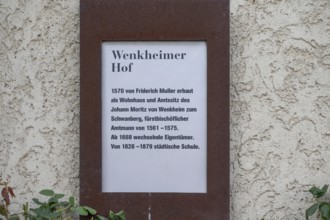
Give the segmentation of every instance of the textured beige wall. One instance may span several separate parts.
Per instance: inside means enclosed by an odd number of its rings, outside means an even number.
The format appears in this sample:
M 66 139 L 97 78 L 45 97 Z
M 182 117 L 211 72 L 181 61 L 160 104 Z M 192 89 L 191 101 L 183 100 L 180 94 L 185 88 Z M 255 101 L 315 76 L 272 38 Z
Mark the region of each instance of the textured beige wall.
M 304 219 L 303 212 L 311 200 L 307 191 L 312 184 L 319 184 L 330 183 L 330 40 L 330 0 L 265 0 L 247 1 L 239 0 L 231 2 L 231 131 L 232 205 L 233 219 L 259 219 L 263 217 L 267 219 Z
M 17 0 L 0 0 L 0 97 L 1 137 L 0 144 L 0 173 L 4 179 L 9 178 L 18 195 L 14 201 L 24 200 L 31 197 L 31 193 L 47 187 L 54 188 L 61 192 L 78 196 L 79 172 L 79 1 Z
M 330 0 L 231 0 L 231 174 L 232 220 L 279 219 L 304 219 L 303 211 L 312 200 L 306 191 L 312 184 L 329 183 L 330 167 L 329 159 L 330 151 Z M 9 178 L 18 195 L 13 208 L 17 209 L 19 201 L 31 198 L 31 193 L 46 187 L 52 187 L 59 191 L 78 196 L 79 168 L 79 0 L 0 0 L 0 162 L 0 173 L 3 178 Z

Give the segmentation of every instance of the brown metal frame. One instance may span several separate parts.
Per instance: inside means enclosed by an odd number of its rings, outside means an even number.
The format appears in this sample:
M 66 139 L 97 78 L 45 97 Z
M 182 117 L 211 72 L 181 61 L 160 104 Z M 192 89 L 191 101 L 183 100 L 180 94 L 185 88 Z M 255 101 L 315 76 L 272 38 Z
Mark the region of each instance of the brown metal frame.
M 81 82 L 80 153 L 80 203 L 90 205 L 106 215 L 109 209 L 117 211 L 123 209 L 127 214 L 127 220 L 147 220 L 149 211 L 153 220 L 229 220 L 229 214 L 229 0 L 80 0 L 80 54 Z M 196 41 L 202 40 L 207 42 L 207 179 L 207 193 L 102 193 L 101 186 L 102 152 L 101 137 L 101 41 Z

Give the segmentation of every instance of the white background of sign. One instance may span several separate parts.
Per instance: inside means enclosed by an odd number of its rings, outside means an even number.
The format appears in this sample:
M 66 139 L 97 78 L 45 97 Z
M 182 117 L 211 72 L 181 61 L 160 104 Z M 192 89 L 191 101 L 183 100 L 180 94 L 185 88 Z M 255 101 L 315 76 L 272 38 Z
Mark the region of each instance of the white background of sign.
M 191 42 L 102 42 L 102 192 L 160 192 L 205 193 L 207 182 L 206 166 L 207 150 L 206 100 L 207 60 L 206 42 Z M 184 59 L 172 60 L 115 60 L 112 50 L 122 50 L 126 53 L 134 53 L 139 49 L 142 53 L 146 50 L 151 53 L 157 53 L 161 50 L 165 53 L 187 53 Z M 112 135 L 122 135 L 120 134 L 143 135 L 178 135 L 193 136 L 195 140 L 177 140 L 173 141 L 163 140 L 129 140 L 111 139 Z M 168 107 L 197 108 L 197 112 L 111 112 L 112 107 L 131 108 L 129 107 Z M 111 121 L 111 116 L 129 117 L 162 116 L 178 116 L 189 117 L 188 121 L 149 122 Z M 137 147 L 141 144 L 175 144 L 179 145 L 184 144 L 198 145 L 199 149 L 142 149 L 138 148 L 132 149 L 112 149 L 111 145 L 133 144 Z M 193 89 L 194 93 L 190 94 L 166 93 L 150 93 L 116 94 L 112 93 L 112 88 L 137 89 L 157 89 L 161 88 L 182 89 Z M 114 103 L 109 100 L 116 97 L 145 99 L 152 98 L 187 98 L 191 102 L 167 103 Z M 111 125 L 120 126 L 140 126 L 155 125 L 162 127 L 169 125 L 176 125 L 179 131 L 166 131 L 161 129 L 157 131 L 125 131 L 111 130 Z M 120 63 L 126 65 L 133 63 L 131 72 L 112 72 L 112 63 Z

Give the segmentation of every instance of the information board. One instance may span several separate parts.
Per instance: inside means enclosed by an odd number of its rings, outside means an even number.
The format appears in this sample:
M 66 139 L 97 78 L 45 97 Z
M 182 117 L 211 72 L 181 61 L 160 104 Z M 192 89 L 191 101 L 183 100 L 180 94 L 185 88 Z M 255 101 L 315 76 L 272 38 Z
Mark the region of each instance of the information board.
M 206 119 L 206 84 L 207 74 L 206 42 L 202 41 L 198 42 L 193 41 L 187 42 L 159 42 L 103 42 L 102 47 L 102 160 L 102 192 L 169 192 L 206 193 L 206 163 L 207 143 L 206 136 L 207 132 Z M 129 161 L 129 163 L 122 163 L 122 161 Z
M 229 186 L 229 15 L 229 0 L 80 0 L 80 167 L 80 204 L 94 207 L 102 216 L 108 216 L 110 209 L 116 212 L 124 210 L 128 220 L 167 220 L 171 219 L 212 220 L 229 220 L 230 207 Z

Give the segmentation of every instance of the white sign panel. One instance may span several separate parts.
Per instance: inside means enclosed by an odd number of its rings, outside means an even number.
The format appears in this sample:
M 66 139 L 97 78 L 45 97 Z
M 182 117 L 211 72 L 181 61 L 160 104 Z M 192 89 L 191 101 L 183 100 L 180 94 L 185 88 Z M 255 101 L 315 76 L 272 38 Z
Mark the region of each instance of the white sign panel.
M 207 78 L 207 51 L 206 42 L 202 41 L 167 42 L 102 42 L 102 192 L 160 192 L 183 193 L 206 193 L 207 179 L 207 169 L 206 165 L 207 151 L 207 126 L 206 122 L 207 110 L 206 82 Z

